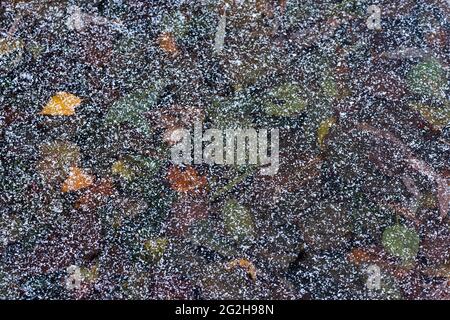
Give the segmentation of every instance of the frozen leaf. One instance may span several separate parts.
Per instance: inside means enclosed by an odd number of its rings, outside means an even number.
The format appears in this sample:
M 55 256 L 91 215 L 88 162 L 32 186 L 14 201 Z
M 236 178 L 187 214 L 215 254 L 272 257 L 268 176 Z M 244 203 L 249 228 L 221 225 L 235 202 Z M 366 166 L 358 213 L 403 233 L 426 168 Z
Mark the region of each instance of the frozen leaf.
M 113 183 L 108 179 L 103 179 L 98 182 L 76 201 L 75 208 L 84 210 L 95 209 L 102 205 L 115 191 Z
M 81 169 L 77 167 L 71 167 L 70 170 L 68 178 L 63 182 L 62 189 L 61 187 L 62 192 L 66 192 L 75 191 L 86 188 L 93 184 L 94 179 L 93 176 L 91 176 L 87 174 Z
M 339 93 L 339 89 L 337 84 L 335 80 L 332 76 L 326 76 L 323 80 L 321 84 L 322 91 L 324 95 L 328 98 L 333 98 L 338 97 Z
M 250 278 L 254 281 L 256 281 L 257 273 L 257 272 L 256 268 L 252 262 L 246 259 L 236 259 L 231 261 L 227 263 L 226 268 L 227 270 L 232 271 L 234 268 L 239 267 L 244 268 L 248 274 Z
M 113 163 L 113 164 L 111 168 L 112 173 L 121 177 L 127 180 L 130 180 L 134 178 L 135 172 L 132 167 L 131 164 L 126 162 L 126 160 L 118 160 Z
M 172 166 L 169 170 L 167 175 L 170 185 L 172 189 L 182 193 L 194 193 L 200 190 L 205 187 L 207 182 L 205 176 L 200 176 L 196 170 L 192 167 L 189 167 L 183 170 L 176 166 Z
M 420 112 L 421 115 L 431 124 L 439 129 L 443 129 L 450 121 L 450 108 L 448 107 L 429 106 L 424 104 L 415 103 L 410 104 L 412 108 Z
M 37 165 L 37 169 L 45 181 L 52 182 L 62 181 L 69 173 L 71 167 L 78 164 L 80 157 L 80 151 L 78 146 L 67 141 L 56 141 L 49 144 L 44 144 L 41 148 L 40 153 L 41 157 Z
M 407 79 L 408 85 L 411 91 L 424 97 L 441 99 L 448 85 L 448 80 L 446 76 L 445 71 L 442 66 L 437 60 L 433 59 L 429 59 L 421 62 L 412 68 L 407 75 Z
M 279 86 L 267 94 L 267 101 L 264 105 L 264 109 L 266 113 L 270 115 L 275 116 L 283 117 L 292 116 L 304 110 L 307 104 L 307 100 L 297 84 L 293 83 L 288 83 Z
M 162 82 L 156 82 L 147 89 L 143 89 L 135 91 L 121 98 L 114 103 L 108 111 L 106 118 L 106 123 L 111 126 L 118 126 L 123 123 L 128 123 L 135 128 L 141 133 L 147 135 L 151 134 L 151 129 L 144 114 L 153 108 L 156 102 L 158 93 L 162 86 Z
M 72 94 L 65 92 L 59 92 L 51 97 L 50 101 L 45 105 L 41 112 L 42 115 L 59 116 L 69 116 L 75 114 L 75 108 L 80 105 L 82 100 L 76 96 Z
M 324 146 L 324 140 L 325 138 L 328 134 L 331 128 L 336 122 L 336 121 L 335 117 L 330 117 L 322 122 L 319 127 L 317 133 L 317 140 L 320 147 L 323 148 Z
M 144 249 L 145 249 L 147 254 L 148 254 L 151 261 L 159 261 L 163 255 L 168 244 L 168 240 L 165 238 L 158 238 L 154 239 L 150 239 L 144 242 Z
M 253 238 L 255 234 L 255 228 L 254 224 L 253 219 L 248 209 L 243 206 L 233 199 L 229 199 L 225 204 L 222 211 L 225 229 L 230 236 L 236 240 L 240 242 L 244 240 Z
M 24 44 L 22 40 L 16 40 L 5 38 L 0 38 L 0 74 L 3 78 L 3 73 L 8 73 L 19 65 L 23 58 Z
M 391 254 L 399 258 L 406 264 L 413 262 L 416 256 L 419 249 L 419 237 L 416 231 L 412 229 L 405 227 L 401 225 L 396 225 L 386 228 L 383 234 L 382 242 L 385 249 Z
M 173 34 L 169 32 L 164 32 L 159 36 L 158 40 L 160 48 L 165 52 L 172 55 L 172 56 L 176 55 L 179 51 L 176 41 L 174 38 Z
M 209 212 L 209 208 L 207 202 L 201 197 L 193 197 L 187 194 L 182 194 L 178 200 L 172 204 L 171 210 L 171 215 L 169 218 L 168 223 L 167 230 L 169 234 L 180 235 L 184 236 L 187 231 L 189 227 L 192 225 L 208 218 Z

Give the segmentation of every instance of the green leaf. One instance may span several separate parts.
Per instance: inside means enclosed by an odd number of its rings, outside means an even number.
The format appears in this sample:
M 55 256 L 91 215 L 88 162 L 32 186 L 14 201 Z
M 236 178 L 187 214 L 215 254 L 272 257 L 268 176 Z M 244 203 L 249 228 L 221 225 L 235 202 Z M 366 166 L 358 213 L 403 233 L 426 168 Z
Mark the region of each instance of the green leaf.
M 339 98 L 344 92 L 340 92 L 338 84 L 334 78 L 330 75 L 326 75 L 323 79 L 321 86 L 322 92 L 325 97 L 329 99 Z
M 144 113 L 150 111 L 155 106 L 159 91 L 162 88 L 163 82 L 157 82 L 149 88 L 136 91 L 129 94 L 123 97 L 114 103 L 109 110 L 106 119 L 106 125 L 119 125 L 127 122 L 143 134 L 150 135 L 151 133 L 151 129 L 146 118 L 145 119 Z
M 241 205 L 234 199 L 228 200 L 223 209 L 223 216 L 225 228 L 229 235 L 233 237 L 237 241 L 241 242 L 247 239 L 251 239 L 254 235 L 255 231 L 254 229 L 254 225 L 251 214 L 245 207 Z
M 412 68 L 409 72 L 407 76 L 407 82 L 410 90 L 415 93 L 428 98 L 436 98 L 440 99 L 443 95 L 448 83 L 448 80 L 446 76 L 445 71 L 440 63 L 435 59 L 427 59 L 418 64 Z
M 389 227 L 385 229 L 383 233 L 382 240 L 383 245 L 388 252 L 393 255 L 399 258 L 406 264 L 411 263 L 415 258 L 418 252 L 420 240 L 418 235 L 416 231 L 408 228 L 401 225 L 395 225 Z
M 267 114 L 273 116 L 277 116 L 282 117 L 291 116 L 304 110 L 307 104 L 307 100 L 305 96 L 297 85 L 292 83 L 287 83 L 282 85 L 281 85 L 269 92 L 266 103 L 264 105 L 264 109 Z
M 418 111 L 428 122 L 435 126 L 439 128 L 444 128 L 450 121 L 450 105 L 448 102 L 446 106 L 437 107 L 439 106 L 430 106 L 418 103 L 411 103 L 410 106 L 414 109 Z

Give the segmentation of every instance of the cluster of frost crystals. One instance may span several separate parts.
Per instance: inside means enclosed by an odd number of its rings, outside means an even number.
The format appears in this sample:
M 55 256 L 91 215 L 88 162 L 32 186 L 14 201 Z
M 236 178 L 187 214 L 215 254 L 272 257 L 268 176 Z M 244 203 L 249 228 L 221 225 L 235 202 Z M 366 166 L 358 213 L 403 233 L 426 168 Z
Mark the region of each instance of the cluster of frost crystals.
M 345 1 L 257 0 L 190 1 L 98 0 L 18 1 L 8 0 L 0 2 L 0 299 L 449 299 L 448 266 L 450 262 L 449 199 L 450 29 L 448 1 L 416 0 L 355 0 Z M 278 132 L 279 168 L 275 175 L 262 175 L 259 163 L 173 163 L 170 152 L 180 140 L 180 129 L 193 133 L 196 122 L 204 131 L 250 129 Z M 212 141 L 204 141 L 186 152 L 203 152 Z

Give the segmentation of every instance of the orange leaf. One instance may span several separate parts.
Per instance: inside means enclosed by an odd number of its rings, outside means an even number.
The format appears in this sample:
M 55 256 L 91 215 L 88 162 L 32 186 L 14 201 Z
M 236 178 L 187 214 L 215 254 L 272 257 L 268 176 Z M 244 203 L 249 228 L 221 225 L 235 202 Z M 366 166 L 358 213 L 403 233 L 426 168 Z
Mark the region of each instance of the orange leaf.
M 63 92 L 58 92 L 56 95 L 52 96 L 50 100 L 46 105 L 41 112 L 42 115 L 61 116 L 67 116 L 75 114 L 75 108 L 81 103 L 81 99 L 74 95 L 69 93 Z
M 169 32 L 164 32 L 159 36 L 158 40 L 160 48 L 167 53 L 175 55 L 177 52 L 178 54 L 178 48 L 175 40 L 173 35 Z
M 231 270 L 237 267 L 240 267 L 245 269 L 250 277 L 253 281 L 256 281 L 256 268 L 253 263 L 245 259 L 240 258 L 242 259 L 236 259 L 229 262 L 226 267 L 227 270 Z
M 168 179 L 170 183 L 171 188 L 179 192 L 184 192 L 195 191 L 201 189 L 206 183 L 206 177 L 201 177 L 194 168 L 190 167 L 183 171 L 177 167 L 173 167 L 169 169 L 168 175 Z
M 68 177 L 64 182 L 62 186 L 62 192 L 76 191 L 85 188 L 89 186 L 93 183 L 94 179 L 93 177 L 83 172 L 81 168 L 75 167 L 71 167 L 70 172 Z
M 359 265 L 359 264 L 371 262 L 375 260 L 373 253 L 369 252 L 366 250 L 359 248 L 355 248 L 353 249 L 352 249 L 348 256 L 348 259 L 353 263 Z

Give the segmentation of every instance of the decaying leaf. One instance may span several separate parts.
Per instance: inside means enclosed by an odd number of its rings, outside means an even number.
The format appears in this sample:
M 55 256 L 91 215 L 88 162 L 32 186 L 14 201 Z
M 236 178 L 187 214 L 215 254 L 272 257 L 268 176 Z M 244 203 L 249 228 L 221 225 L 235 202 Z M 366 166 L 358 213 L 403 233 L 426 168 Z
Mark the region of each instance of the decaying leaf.
M 110 179 L 104 179 L 97 182 L 83 195 L 77 200 L 75 204 L 75 208 L 80 209 L 87 210 L 96 208 L 106 201 L 114 192 L 114 185 Z
M 288 84 L 283 84 L 270 91 L 267 98 L 267 101 L 264 105 L 265 112 L 270 115 L 283 117 L 292 116 L 301 112 L 305 108 L 307 104 L 307 100 L 304 93 L 303 94 L 298 84 L 292 83 L 286 83 Z
M 114 126 L 119 126 L 120 124 L 127 123 L 134 127 L 141 133 L 147 135 L 151 133 L 152 129 L 144 115 L 144 114 L 152 109 L 156 102 L 159 91 L 163 85 L 163 81 L 156 81 L 151 85 L 145 89 L 137 90 L 115 101 L 108 111 L 108 113 L 105 120 L 107 125 Z
M 229 235 L 238 241 L 242 241 L 246 239 L 250 239 L 254 237 L 255 232 L 255 228 L 253 220 L 249 210 L 240 204 L 234 199 L 229 199 L 226 203 L 223 208 L 223 216 L 225 228 Z
M 131 165 L 124 160 L 116 160 L 118 161 L 114 162 L 111 168 L 112 173 L 121 177 L 125 179 L 130 180 L 135 176 L 135 173 Z
M 411 103 L 410 106 L 414 109 L 420 112 L 421 115 L 432 125 L 439 129 L 443 129 L 450 121 L 450 108 L 448 107 L 426 106 L 428 105 L 417 103 Z
M 127 181 L 131 181 L 144 176 L 150 176 L 154 174 L 159 167 L 159 162 L 154 159 L 146 157 L 140 156 L 135 156 L 127 155 L 118 160 L 114 162 L 111 168 L 112 173 L 119 176 Z
M 185 235 L 191 225 L 208 218 L 209 212 L 208 204 L 203 197 L 192 196 L 186 193 L 183 193 L 176 202 L 173 203 L 171 209 L 171 214 L 168 221 L 167 230 L 168 234 L 179 235 Z
M 150 239 L 144 242 L 144 248 L 148 254 L 150 259 L 153 261 L 158 261 L 163 255 L 168 244 L 168 240 L 165 238 L 158 238 L 154 239 Z
M 24 54 L 24 41 L 16 39 L 0 38 L 0 74 L 3 78 L 3 72 L 7 73 L 15 68 L 22 61 Z

